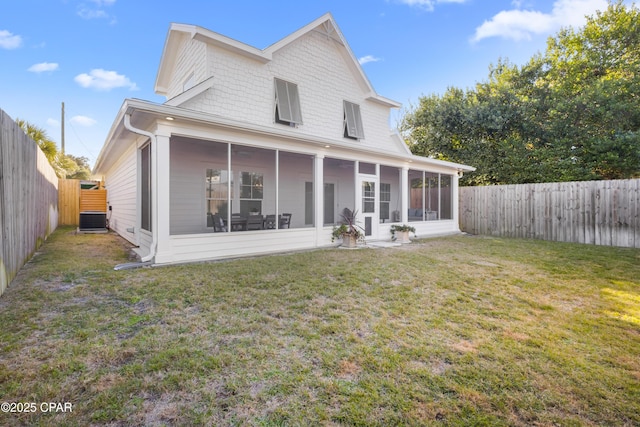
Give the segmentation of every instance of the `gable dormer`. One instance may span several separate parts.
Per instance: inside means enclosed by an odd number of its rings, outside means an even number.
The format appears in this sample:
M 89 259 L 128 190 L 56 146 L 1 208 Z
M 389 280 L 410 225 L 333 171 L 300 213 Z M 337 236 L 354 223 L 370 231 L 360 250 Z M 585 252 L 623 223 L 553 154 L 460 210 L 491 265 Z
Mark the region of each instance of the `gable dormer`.
M 399 108 L 400 104 L 376 93 L 331 15 L 327 14 L 262 50 L 198 26 L 172 23 L 165 44 L 156 83 L 156 93 L 166 96 L 168 105 L 176 106 L 263 126 L 293 129 L 301 133 L 382 148 L 397 145 L 396 141 L 390 143 L 388 124 L 390 108 Z

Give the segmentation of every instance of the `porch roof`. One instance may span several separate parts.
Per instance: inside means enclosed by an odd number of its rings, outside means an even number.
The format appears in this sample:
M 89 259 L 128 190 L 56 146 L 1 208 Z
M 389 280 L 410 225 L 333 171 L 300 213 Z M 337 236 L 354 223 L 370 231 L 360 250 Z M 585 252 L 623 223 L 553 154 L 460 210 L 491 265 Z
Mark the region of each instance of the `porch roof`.
M 239 131 L 249 134 L 273 137 L 286 141 L 300 142 L 325 149 L 332 148 L 350 152 L 354 154 L 363 153 L 372 154 L 381 159 L 405 161 L 408 166 L 419 167 L 426 167 L 430 166 L 450 169 L 457 172 L 464 172 L 475 171 L 474 167 L 456 163 L 428 158 L 412 154 L 397 132 L 391 134 L 395 142 L 405 147 L 405 154 L 392 153 L 368 147 L 364 149 L 344 141 L 304 134 L 293 129 L 282 127 L 275 128 L 236 120 L 198 111 L 136 99 L 125 99 L 112 126 L 94 167 L 93 174 L 97 176 L 103 175 L 140 136 L 125 129 L 124 122 L 125 116 L 129 114 L 133 127 L 150 131 L 157 123 L 161 123 L 169 127 L 177 123 L 195 124 Z

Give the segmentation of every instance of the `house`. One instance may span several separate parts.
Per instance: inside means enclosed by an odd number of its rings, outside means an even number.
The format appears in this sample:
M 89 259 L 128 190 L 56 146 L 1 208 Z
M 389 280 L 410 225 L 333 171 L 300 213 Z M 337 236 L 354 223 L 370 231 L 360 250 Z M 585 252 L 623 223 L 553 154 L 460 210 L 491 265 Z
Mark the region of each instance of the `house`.
M 345 208 L 358 211 L 358 221 L 366 230 L 367 241 L 389 240 L 391 224 L 412 223 L 419 236 L 459 232 L 457 213 L 458 177 L 465 171 L 473 171 L 472 167 L 413 155 L 397 133 L 388 129 L 390 111 L 401 105 L 376 93 L 331 15 L 327 14 L 262 50 L 195 25 L 171 24 L 165 43 L 155 85 L 156 92 L 168 98 L 164 105 L 130 98 L 124 101 L 94 167 L 94 174 L 104 180 L 108 193 L 110 228 L 137 246 L 143 260 L 160 264 L 222 258 L 331 246 L 331 231 Z

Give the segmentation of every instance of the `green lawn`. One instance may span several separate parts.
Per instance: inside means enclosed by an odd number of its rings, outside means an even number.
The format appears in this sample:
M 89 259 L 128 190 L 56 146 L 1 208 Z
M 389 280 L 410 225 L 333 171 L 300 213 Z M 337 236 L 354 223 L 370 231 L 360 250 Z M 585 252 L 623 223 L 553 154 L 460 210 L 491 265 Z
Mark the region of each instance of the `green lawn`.
M 67 227 L 57 230 L 0 299 L 0 402 L 35 402 L 38 410 L 32 413 L 0 413 L 0 425 L 283 425 L 600 425 L 607 426 L 640 425 L 640 250 L 533 241 L 462 236 L 418 241 L 400 248 L 349 250 L 332 249 L 231 261 L 117 271 L 112 266 L 127 261 L 128 247 L 115 235 L 77 235 Z M 73 412 L 41 412 L 41 402 L 71 402 Z

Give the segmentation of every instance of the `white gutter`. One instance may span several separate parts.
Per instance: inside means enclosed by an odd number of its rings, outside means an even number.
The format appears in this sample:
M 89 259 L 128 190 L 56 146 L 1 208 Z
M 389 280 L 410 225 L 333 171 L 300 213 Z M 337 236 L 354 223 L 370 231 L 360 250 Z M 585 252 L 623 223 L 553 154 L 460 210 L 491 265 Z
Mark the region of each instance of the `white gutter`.
M 152 153 L 156 148 L 157 144 L 155 135 L 149 132 L 136 128 L 132 126 L 130 121 L 131 114 L 126 112 L 123 123 L 125 128 L 133 133 L 148 137 L 151 141 L 152 146 Z M 143 263 L 151 261 L 155 256 L 157 249 L 157 232 L 152 232 L 152 242 L 149 253 L 140 259 Z M 154 224 L 158 224 L 154 217 L 156 209 L 152 209 L 152 220 Z M 158 187 L 154 184 L 152 187 L 154 189 Z M 152 163 L 154 163 L 157 169 L 157 161 Z M 151 181 L 155 183 L 155 178 Z M 152 160 L 156 160 L 153 157 L 152 155 Z M 154 197 L 153 200 L 154 200 L 158 197 Z

